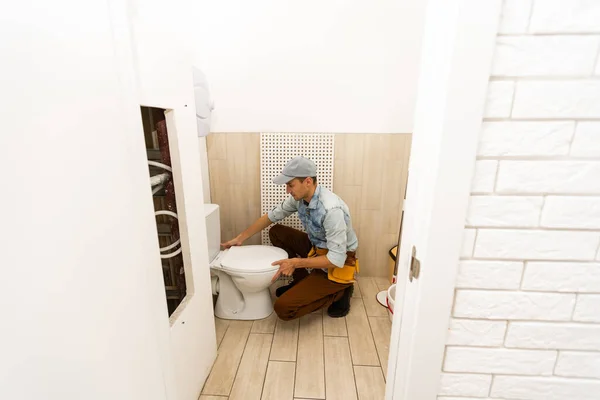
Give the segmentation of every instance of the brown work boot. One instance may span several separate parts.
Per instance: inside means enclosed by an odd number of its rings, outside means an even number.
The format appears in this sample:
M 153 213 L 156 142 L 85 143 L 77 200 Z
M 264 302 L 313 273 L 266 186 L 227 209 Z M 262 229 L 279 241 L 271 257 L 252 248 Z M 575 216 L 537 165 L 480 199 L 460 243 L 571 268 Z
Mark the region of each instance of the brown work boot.
M 354 290 L 353 285 L 346 288 L 341 299 L 332 303 L 329 307 L 327 311 L 328 315 L 333 318 L 338 318 L 346 316 L 350 310 L 350 300 L 352 296 Z

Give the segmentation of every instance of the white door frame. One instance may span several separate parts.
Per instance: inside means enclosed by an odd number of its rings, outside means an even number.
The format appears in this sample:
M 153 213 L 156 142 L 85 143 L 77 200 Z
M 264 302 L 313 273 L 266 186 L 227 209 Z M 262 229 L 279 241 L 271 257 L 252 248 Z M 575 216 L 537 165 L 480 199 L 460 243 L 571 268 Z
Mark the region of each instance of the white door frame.
M 142 176 L 147 176 L 146 154 L 143 150 L 143 131 L 141 123 L 138 81 L 135 69 L 135 58 L 133 52 L 129 16 L 129 3 L 118 0 L 108 0 L 108 11 L 110 16 L 115 54 L 117 72 L 121 78 L 121 98 L 114 101 L 122 101 L 124 112 L 128 117 L 127 121 L 132 138 L 138 132 L 137 143 L 132 143 L 131 152 L 144 161 L 140 165 L 140 172 Z M 160 269 L 160 261 L 156 265 L 148 267 L 148 276 L 142 277 L 148 284 L 148 291 L 147 308 L 153 317 L 156 330 L 147 334 L 155 336 L 156 345 L 162 364 L 164 399 L 178 399 L 177 384 L 171 347 L 171 336 L 168 318 L 168 312 L 164 296 L 164 283 Z M 151 191 L 148 190 L 148 200 L 149 212 L 154 213 L 154 208 L 151 201 Z
M 386 394 L 386 400 L 435 400 L 437 396 L 455 287 L 455 282 L 477 149 L 500 14 L 502 0 L 428 0 L 425 21 L 409 175 L 402 239 L 398 260 L 397 310 L 392 327 Z M 417 250 L 417 257 L 421 263 L 420 279 L 408 283 L 408 273 L 413 245 Z

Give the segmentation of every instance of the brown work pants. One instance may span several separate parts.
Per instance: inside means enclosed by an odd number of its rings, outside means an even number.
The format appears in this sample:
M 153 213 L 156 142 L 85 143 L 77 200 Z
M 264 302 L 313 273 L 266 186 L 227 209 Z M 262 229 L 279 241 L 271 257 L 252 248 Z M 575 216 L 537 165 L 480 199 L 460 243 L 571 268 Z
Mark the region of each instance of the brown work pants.
M 335 301 L 341 299 L 344 289 L 352 285 L 337 283 L 329 280 L 326 272 L 320 269 L 313 269 L 310 275 L 304 267 L 294 270 L 293 277 L 293 287 L 276 300 L 274 307 L 276 314 L 283 320 L 291 320 L 329 306 Z M 272 245 L 284 249 L 288 254 L 289 258 L 306 258 L 311 250 L 312 245 L 306 233 L 289 227 L 277 224 L 270 229 L 269 235 Z

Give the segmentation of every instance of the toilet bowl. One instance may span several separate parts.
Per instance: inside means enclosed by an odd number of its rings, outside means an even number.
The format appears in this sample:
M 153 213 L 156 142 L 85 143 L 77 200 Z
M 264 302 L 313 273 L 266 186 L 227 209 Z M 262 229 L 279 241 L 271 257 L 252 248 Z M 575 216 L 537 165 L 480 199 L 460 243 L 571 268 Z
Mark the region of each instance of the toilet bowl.
M 269 288 L 273 277 L 279 267 L 270 265 L 275 261 L 287 258 L 287 254 L 284 250 L 269 246 L 254 245 L 234 247 L 220 252 L 210 265 L 211 271 L 218 279 L 215 288 L 218 295 L 215 307 L 215 316 L 224 319 L 247 320 L 254 320 L 266 318 L 273 312 L 273 304 Z
M 287 252 L 279 248 L 259 245 L 237 246 L 221 251 L 220 246 L 220 227 L 219 206 L 215 204 L 204 204 L 210 269 L 212 277 L 212 293 L 218 295 L 215 307 L 215 316 L 223 319 L 246 320 L 253 320 L 266 318 L 274 311 L 269 288 L 273 277 L 279 267 L 270 265 L 275 261 L 288 258 Z

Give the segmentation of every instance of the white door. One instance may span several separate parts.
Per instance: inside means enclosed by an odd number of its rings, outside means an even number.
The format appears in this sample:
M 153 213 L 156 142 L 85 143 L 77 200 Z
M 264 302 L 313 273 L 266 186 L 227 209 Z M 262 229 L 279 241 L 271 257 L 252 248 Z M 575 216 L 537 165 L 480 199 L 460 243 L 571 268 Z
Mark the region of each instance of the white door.
M 396 311 L 391 337 L 386 397 L 389 400 L 436 400 L 452 301 L 470 187 L 475 161 L 476 149 L 497 29 L 501 0 L 429 0 L 427 7 L 415 119 L 401 247 L 399 253 Z M 413 247 L 420 265 L 420 276 L 410 281 L 410 269 Z
M 191 52 L 189 46 L 188 28 L 192 22 L 189 18 L 191 2 L 187 0 L 166 3 L 160 0 L 129 0 L 128 27 L 132 43 L 133 75 L 128 80 L 136 83 L 138 108 L 142 105 L 167 109 L 166 118 L 176 197 L 178 218 L 187 289 L 186 297 L 169 319 L 169 345 L 171 366 L 177 391 L 177 400 L 197 400 L 216 357 L 216 342 L 204 210 L 204 196 L 203 179 L 208 176 L 202 169 L 198 141 Z
M 128 89 L 122 72 L 132 66 L 117 57 L 120 50 L 112 7 L 117 1 L 36 0 L 11 3 L 0 15 L 2 62 L 0 106 L 4 124 L 0 142 L 3 175 L 2 268 L 3 289 L 0 295 L 1 330 L 0 359 L 0 399 L 123 400 L 177 400 L 171 396 L 168 365 L 169 327 L 166 312 L 162 279 L 139 113 L 134 92 Z

